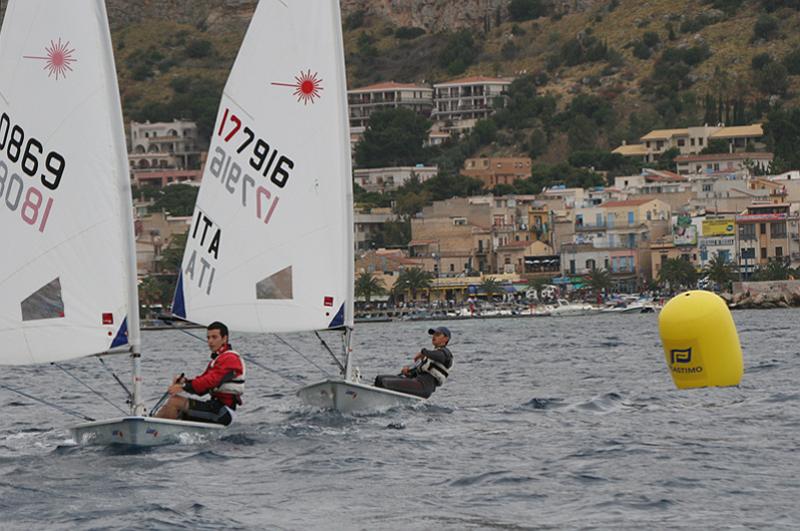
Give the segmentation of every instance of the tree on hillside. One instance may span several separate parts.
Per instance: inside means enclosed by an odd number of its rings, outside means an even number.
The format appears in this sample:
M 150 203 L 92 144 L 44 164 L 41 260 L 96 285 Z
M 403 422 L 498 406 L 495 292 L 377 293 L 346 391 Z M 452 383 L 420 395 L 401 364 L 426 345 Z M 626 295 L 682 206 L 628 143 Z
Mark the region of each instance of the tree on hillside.
M 481 145 L 487 145 L 494 141 L 497 137 L 497 126 L 494 120 L 489 119 L 477 120 L 471 134 L 475 135 L 477 142 Z
M 787 70 L 788 74 L 793 75 L 800 75 L 800 49 L 795 49 L 790 51 L 787 55 L 783 57 L 782 62 Z
M 411 223 L 409 219 L 394 221 L 388 221 L 382 224 L 381 228 L 377 232 L 369 243 L 373 248 L 407 246 L 411 239 Z
M 356 163 L 359 167 L 366 168 L 397 166 L 412 166 L 423 161 L 425 156 L 423 145 L 431 125 L 430 121 L 410 110 L 405 108 L 381 110 L 372 114 L 362 140 L 356 145 L 355 154 Z
M 605 185 L 607 181 L 600 175 L 587 169 L 581 168 L 576 168 L 566 163 L 554 165 L 535 165 L 532 170 L 531 182 L 536 185 L 536 193 L 541 192 L 542 188 L 551 186 L 557 184 L 562 184 L 568 187 L 575 187 L 588 188 Z M 524 181 L 518 181 L 514 184 L 521 183 Z
M 778 36 L 778 22 L 776 18 L 769 15 L 763 14 L 758 17 L 753 28 L 753 41 L 760 40 L 770 40 Z
M 707 146 L 700 151 L 700 154 L 721 154 L 729 152 L 729 148 L 728 141 L 721 139 L 709 139 Z
M 547 15 L 547 10 L 546 6 L 542 0 L 511 0 L 508 7 L 509 16 L 514 21 L 519 22 L 536 18 Z
M 386 292 L 385 286 L 382 280 L 374 277 L 373 274 L 366 272 L 362 272 L 357 278 L 355 282 L 354 291 L 356 297 L 363 297 L 368 304 L 374 295 L 384 295 Z
M 689 261 L 678 258 L 679 259 L 669 259 L 664 262 L 659 272 L 658 279 L 660 285 L 668 288 L 673 292 L 683 288 L 695 288 L 697 281 L 697 273 L 694 267 Z
M 603 98 L 588 94 L 578 94 L 570 103 L 567 109 L 563 115 L 563 119 L 570 123 L 576 116 L 582 115 L 593 121 L 598 126 L 611 126 L 616 122 L 616 118 L 614 110 L 611 104 Z
M 529 74 L 519 77 L 512 82 L 507 91 L 507 98 L 505 107 L 497 111 L 493 118 L 499 127 L 515 130 L 528 128 L 540 124 L 546 133 L 554 128 L 554 119 L 557 109 L 557 102 L 555 97 L 551 95 L 537 95 L 537 77 Z
M 449 75 L 454 76 L 463 73 L 476 59 L 480 51 L 480 47 L 474 40 L 472 34 L 469 30 L 461 30 L 449 36 L 448 40 L 444 48 L 440 53 L 438 59 L 439 65 L 446 70 Z
M 782 63 L 774 62 L 765 66 L 757 78 L 757 85 L 762 92 L 769 95 L 775 94 L 782 95 L 786 93 L 789 87 L 788 70 Z
M 592 150 L 596 148 L 597 140 L 597 129 L 595 124 L 586 116 L 580 114 L 573 117 L 568 129 L 568 138 L 569 146 L 571 151 L 581 151 Z
M 483 182 L 478 179 L 457 174 L 453 175 L 440 174 L 426 181 L 423 185 L 424 190 L 430 194 L 431 200 L 435 201 L 447 199 L 454 197 L 466 197 L 483 192 Z
M 764 127 L 764 132 L 767 139 L 768 148 L 774 152 L 775 156 L 773 167 L 777 174 L 782 168 L 793 169 L 800 167 L 800 153 L 795 146 L 800 145 L 800 109 L 774 109 L 768 115 L 767 121 Z
M 431 194 L 425 190 L 417 190 L 415 191 L 408 191 L 402 194 L 397 194 L 394 209 L 395 213 L 405 219 L 409 219 L 422 210 L 423 207 L 431 203 Z
M 714 253 L 704 268 L 704 274 L 720 289 L 724 291 L 728 291 L 731 283 L 735 276 L 734 268 L 730 262 L 721 258 L 718 253 Z
M 176 184 L 164 187 L 151 208 L 152 211 L 164 211 L 174 216 L 192 216 L 196 200 L 199 189 L 198 187 L 185 184 Z
M 662 170 L 670 170 L 674 171 L 676 169 L 675 158 L 680 155 L 680 151 L 676 146 L 665 151 L 659 156 L 657 161 L 656 168 Z

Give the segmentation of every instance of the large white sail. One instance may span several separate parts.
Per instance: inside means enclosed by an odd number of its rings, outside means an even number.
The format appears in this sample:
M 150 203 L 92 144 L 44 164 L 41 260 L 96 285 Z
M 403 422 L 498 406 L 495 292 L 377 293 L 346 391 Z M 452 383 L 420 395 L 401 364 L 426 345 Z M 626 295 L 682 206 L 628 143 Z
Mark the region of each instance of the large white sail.
M 208 155 L 172 311 L 188 320 L 205 324 L 218 319 L 238 331 L 277 332 L 315 330 L 352 325 L 352 192 L 345 73 L 338 0 L 262 0 L 258 5 L 225 88 Z
M 127 323 L 138 329 L 138 318 L 125 319 L 136 305 L 131 274 L 130 248 L 132 239 L 129 180 L 117 84 L 104 1 L 100 0 L 15 0 L 8 4 L 0 37 L 0 228 L 5 251 L 0 266 L 0 364 L 19 364 L 56 361 L 98 353 L 128 342 Z

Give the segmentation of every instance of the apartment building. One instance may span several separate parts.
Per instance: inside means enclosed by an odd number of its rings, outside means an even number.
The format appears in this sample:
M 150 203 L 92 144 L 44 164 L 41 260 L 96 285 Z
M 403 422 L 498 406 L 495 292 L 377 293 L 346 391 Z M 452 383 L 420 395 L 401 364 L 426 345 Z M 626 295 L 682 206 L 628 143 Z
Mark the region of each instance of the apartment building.
M 761 124 L 752 125 L 727 127 L 706 125 L 679 129 L 664 129 L 651 131 L 640 138 L 640 144 L 623 144 L 611 152 L 626 156 L 643 158 L 647 162 L 654 162 L 664 153 L 673 148 L 677 148 L 680 155 L 697 155 L 713 140 L 721 140 L 727 143 L 729 152 L 740 152 L 764 149 L 763 136 L 763 128 Z
M 470 129 L 477 120 L 490 116 L 496 109 L 497 99 L 502 98 L 513 79 L 476 76 L 452 80 L 434 85 L 434 107 L 432 119 L 445 122 L 453 122 L 453 129 Z
M 131 168 L 136 169 L 170 168 L 185 169 L 199 169 L 201 161 L 201 151 L 198 139 L 197 127 L 194 122 L 182 120 L 173 120 L 172 122 L 146 123 L 130 122 L 130 141 L 129 160 Z
M 762 174 L 767 172 L 774 157 L 771 152 L 736 152 L 731 153 L 696 155 L 683 155 L 676 157 L 677 172 L 682 175 L 701 174 L 728 173 L 742 171 L 750 173 L 751 169 L 758 169 Z
M 685 177 L 669 171 L 645 168 L 640 175 L 616 177 L 614 188 L 618 189 L 631 199 L 657 198 L 666 202 L 670 205 L 671 209 L 676 210 L 686 204 L 693 197 L 692 183 Z
M 461 174 L 465 176 L 476 178 L 482 181 L 485 188 L 491 189 L 500 184 L 505 184 L 509 185 L 513 184 L 516 180 L 530 178 L 531 176 L 532 160 L 528 157 L 490 157 L 486 158 L 476 158 L 466 159 Z
M 427 207 L 416 217 L 412 219 L 412 241 L 409 246 L 411 257 L 424 259 L 426 270 L 445 276 L 461 275 L 474 271 L 485 273 L 496 273 L 508 270 L 523 272 L 526 261 L 539 253 L 554 254 L 550 245 L 540 240 L 536 233 L 543 228 L 529 226 L 529 213 L 531 206 L 535 204 L 535 196 L 519 196 L 454 198 L 443 201 L 438 201 Z M 500 249 L 505 250 L 503 255 L 498 254 Z
M 354 182 L 369 192 L 377 192 L 382 193 L 396 190 L 415 176 L 421 184 L 422 183 L 438 175 L 438 167 L 434 166 L 411 166 L 380 168 L 376 168 L 354 169 Z
M 745 278 L 752 274 L 756 267 L 765 265 L 772 260 L 787 260 L 791 262 L 800 261 L 800 234 L 798 234 L 798 222 L 800 215 L 796 209 L 790 204 L 754 204 L 749 206 L 745 213 L 736 216 L 736 225 L 738 232 L 738 264 Z
M 374 240 L 380 231 L 387 222 L 396 220 L 397 216 L 392 212 L 391 208 L 373 208 L 366 210 L 356 210 L 354 213 L 354 246 L 356 251 L 369 249 Z
M 667 234 L 669 230 L 670 206 L 663 200 L 646 198 L 620 201 L 610 201 L 600 205 L 590 205 L 574 208 L 574 234 L 572 243 L 562 243 L 560 247 L 562 276 L 586 275 L 594 268 L 606 268 L 612 275 L 617 289 L 621 291 L 634 291 L 650 273 L 650 242 Z
M 735 216 L 706 216 L 702 221 L 700 226 L 701 230 L 699 235 L 697 244 L 699 255 L 699 259 L 698 264 L 700 268 L 705 267 L 714 256 L 725 262 L 735 262 L 736 250 L 736 223 Z
M 188 184 L 199 185 L 202 179 L 202 171 L 198 169 L 188 170 L 183 170 L 174 168 L 170 169 L 160 169 L 138 170 L 132 170 L 132 181 L 135 186 L 140 187 L 148 187 L 161 188 L 173 184 Z
M 384 82 L 348 91 L 348 106 L 351 131 L 360 135 L 367 127 L 371 114 L 380 110 L 399 108 L 406 108 L 426 117 L 430 116 L 433 109 L 433 100 L 434 88 L 408 83 Z

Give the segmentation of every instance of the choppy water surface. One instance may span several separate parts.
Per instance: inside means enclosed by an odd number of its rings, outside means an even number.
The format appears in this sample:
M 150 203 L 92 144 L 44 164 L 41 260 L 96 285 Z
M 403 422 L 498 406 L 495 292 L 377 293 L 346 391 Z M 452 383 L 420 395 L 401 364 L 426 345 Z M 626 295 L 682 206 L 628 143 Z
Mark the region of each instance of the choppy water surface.
M 655 315 L 611 315 L 576 318 L 527 318 L 449 322 L 457 362 L 453 376 L 425 407 L 354 417 L 307 409 L 293 394 L 297 385 L 318 380 L 323 374 L 272 336 L 233 337 L 235 348 L 258 356 L 273 372 L 249 366 L 247 400 L 236 425 L 219 441 L 176 445 L 143 451 L 73 446 L 65 429 L 74 419 L 0 389 L 0 529 L 182 528 L 187 529 L 332 529 L 743 528 L 787 529 L 800 527 L 800 456 L 798 450 L 800 419 L 800 348 L 797 310 L 734 312 L 745 355 L 745 378 L 737 388 L 679 391 L 674 388 L 663 359 Z M 425 332 L 430 323 L 385 323 L 358 326 L 355 345 L 364 378 L 395 370 L 429 341 Z M 146 397 L 157 400 L 173 373 L 200 373 L 206 361 L 205 345 L 176 331 L 144 332 Z M 103 419 L 119 413 L 55 367 L 6 368 L 0 381 Z M 122 392 L 95 359 L 68 363 L 76 375 L 122 404 Z M 298 335 L 285 338 L 324 369 L 334 371 L 313 337 Z M 119 357 L 106 360 L 128 380 L 128 359 Z

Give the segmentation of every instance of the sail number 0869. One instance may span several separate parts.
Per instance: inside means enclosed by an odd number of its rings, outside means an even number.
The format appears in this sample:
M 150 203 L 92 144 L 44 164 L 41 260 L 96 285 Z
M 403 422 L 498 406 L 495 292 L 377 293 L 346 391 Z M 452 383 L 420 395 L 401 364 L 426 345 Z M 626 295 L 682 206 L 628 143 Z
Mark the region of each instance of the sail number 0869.
M 8 160 L 15 164 L 19 163 L 22 170 L 28 177 L 34 177 L 40 171 L 40 159 L 44 154 L 42 143 L 32 137 L 27 138 L 22 127 L 12 124 L 8 114 L 4 113 L 0 117 L 0 152 L 4 151 Z M 41 184 L 50 190 L 57 190 L 64 172 L 66 163 L 64 157 L 56 151 L 50 151 L 44 159 L 44 168 L 40 176 Z

